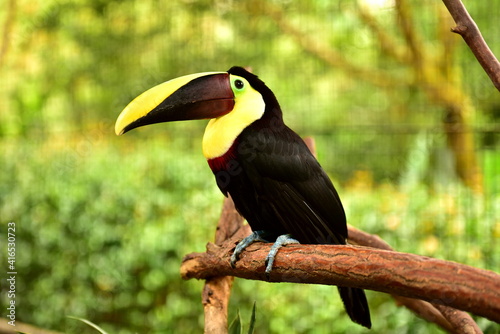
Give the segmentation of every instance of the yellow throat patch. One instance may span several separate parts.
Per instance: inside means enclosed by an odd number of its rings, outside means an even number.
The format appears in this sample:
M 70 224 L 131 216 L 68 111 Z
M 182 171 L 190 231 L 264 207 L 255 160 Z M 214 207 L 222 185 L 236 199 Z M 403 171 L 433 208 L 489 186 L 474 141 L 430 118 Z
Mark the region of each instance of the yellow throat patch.
M 255 121 L 261 118 L 265 110 L 265 104 L 261 94 L 251 87 L 247 80 L 238 76 L 230 75 L 231 86 L 235 95 L 235 104 L 233 110 L 226 115 L 210 120 L 205 130 L 202 143 L 203 153 L 206 159 L 211 159 L 219 157 L 226 153 L 243 130 Z M 234 86 L 237 80 L 244 82 L 243 88 L 239 89 Z

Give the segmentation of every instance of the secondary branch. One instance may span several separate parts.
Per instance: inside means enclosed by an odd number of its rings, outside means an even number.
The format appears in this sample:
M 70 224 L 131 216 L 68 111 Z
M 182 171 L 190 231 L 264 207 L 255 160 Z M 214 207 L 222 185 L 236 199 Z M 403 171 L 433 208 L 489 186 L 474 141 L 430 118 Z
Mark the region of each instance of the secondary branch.
M 471 50 L 497 89 L 500 90 L 500 63 L 494 55 L 485 41 L 479 29 L 461 1 L 459 0 L 443 0 L 444 3 L 457 25 L 451 29 L 454 32 L 460 34 Z

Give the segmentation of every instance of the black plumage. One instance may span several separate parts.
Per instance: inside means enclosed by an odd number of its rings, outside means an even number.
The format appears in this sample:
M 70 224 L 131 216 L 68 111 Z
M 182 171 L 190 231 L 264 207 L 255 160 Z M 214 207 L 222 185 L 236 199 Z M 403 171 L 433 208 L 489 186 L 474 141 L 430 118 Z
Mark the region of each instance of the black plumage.
M 346 217 L 338 194 L 329 178 L 316 159 L 311 153 L 302 139 L 283 123 L 281 108 L 273 92 L 256 76 L 239 67 L 233 67 L 227 72 L 245 78 L 255 90 L 262 94 L 266 108 L 263 116 L 244 129 L 234 142 L 231 148 L 222 156 L 208 161 L 216 178 L 220 190 L 225 194 L 230 194 L 237 209 L 248 222 L 253 231 L 263 230 L 273 237 L 288 233 L 302 244 L 345 244 L 347 237 Z M 339 287 L 339 291 L 347 312 L 352 320 L 366 327 L 371 327 L 369 310 L 364 292 L 360 289 Z

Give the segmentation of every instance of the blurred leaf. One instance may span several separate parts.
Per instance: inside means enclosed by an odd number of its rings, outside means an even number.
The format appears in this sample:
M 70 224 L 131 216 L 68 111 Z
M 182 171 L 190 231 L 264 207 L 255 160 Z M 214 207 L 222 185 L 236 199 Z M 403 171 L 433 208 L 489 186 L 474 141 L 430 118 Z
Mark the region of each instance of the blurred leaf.
M 248 334 L 253 334 L 254 332 L 256 317 L 256 302 L 254 302 L 252 310 L 251 318 L 250 320 Z
M 242 334 L 243 332 L 243 326 L 241 322 L 241 318 L 239 310 L 238 309 L 237 314 L 229 326 L 228 331 L 229 334 Z
M 85 319 L 77 317 L 71 316 L 67 316 L 68 318 L 78 320 L 86 324 L 95 329 L 100 333 L 103 334 L 108 334 L 105 331 L 95 324 Z

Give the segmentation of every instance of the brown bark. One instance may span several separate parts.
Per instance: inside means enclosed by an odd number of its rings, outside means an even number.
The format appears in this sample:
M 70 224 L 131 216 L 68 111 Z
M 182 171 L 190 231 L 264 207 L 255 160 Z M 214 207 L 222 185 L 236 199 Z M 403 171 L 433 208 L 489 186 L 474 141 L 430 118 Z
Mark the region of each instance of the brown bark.
M 391 296 L 395 299 L 397 305 L 406 307 L 418 316 L 423 319 L 429 322 L 434 323 L 441 327 L 443 329 L 450 333 L 461 333 L 454 330 L 454 326 L 443 315 L 436 307 L 437 306 L 422 300 L 394 295 Z M 459 312 L 468 316 L 468 314 L 462 311 L 457 311 Z M 474 333 L 475 334 L 483 333 L 480 330 Z
M 461 1 L 459 0 L 443 0 L 443 2 L 447 8 L 457 25 L 450 31 L 460 34 L 471 50 L 480 64 L 483 68 L 499 92 L 500 90 L 500 63 L 494 55 L 484 39 L 479 29 Z
M 393 297 L 399 304 L 403 305 L 425 320 L 435 323 L 444 329 L 451 333 L 483 333 L 478 326 L 468 313 L 446 306 L 434 303 L 432 304 L 422 300 L 393 295 Z M 392 247 L 379 237 L 362 231 L 351 226 L 348 226 L 349 230 L 349 242 L 360 245 L 387 250 L 393 250 Z
M 448 140 L 448 145 L 455 153 L 455 162 L 458 175 L 464 180 L 467 185 L 478 192 L 482 191 L 482 175 L 479 169 L 475 156 L 472 156 L 470 152 L 474 150 L 474 145 L 473 134 L 470 130 L 465 119 L 468 115 L 463 112 L 464 104 L 448 104 L 446 110 L 446 115 L 444 121 L 444 125 Z M 478 27 L 460 0 L 442 0 L 457 25 L 450 30 L 461 35 L 464 40 L 497 89 L 500 90 L 500 63 L 494 55 L 485 41 Z
M 221 247 L 208 243 L 206 253 L 194 253 L 186 256 L 181 267 L 181 274 L 184 279 L 196 278 L 201 279 L 217 276 L 231 276 L 264 281 L 335 285 L 368 289 L 407 297 L 420 299 L 470 312 L 500 323 L 500 275 L 489 271 L 479 269 L 456 263 L 410 254 L 350 245 L 290 245 L 282 248 L 276 258 L 272 273 L 267 281 L 265 271 L 264 259 L 270 250 L 271 244 L 254 243 L 243 253 L 234 269 L 229 262 L 231 253 L 235 246 L 237 240 L 230 240 Z
M 202 293 L 202 303 L 204 308 L 205 320 L 204 332 L 208 334 L 222 334 L 227 333 L 227 320 L 229 299 L 234 278 L 233 276 L 215 276 L 207 278 Z M 223 207 L 215 235 L 215 243 L 220 246 L 226 240 L 232 237 L 241 238 L 251 233 L 251 231 L 248 225 L 243 225 L 243 219 L 236 210 L 233 202 L 230 198 L 226 198 L 223 203 Z
M 227 333 L 227 326 L 228 304 L 234 277 L 230 276 L 222 276 L 220 277 L 215 277 L 207 278 L 202 293 L 202 302 L 204 309 L 205 320 L 204 321 L 204 333 L 210 334 Z
M 481 329 L 480 329 L 476 323 L 469 314 L 466 313 L 448 306 L 437 304 L 433 305 L 449 320 L 455 333 L 467 334 L 482 333 Z

